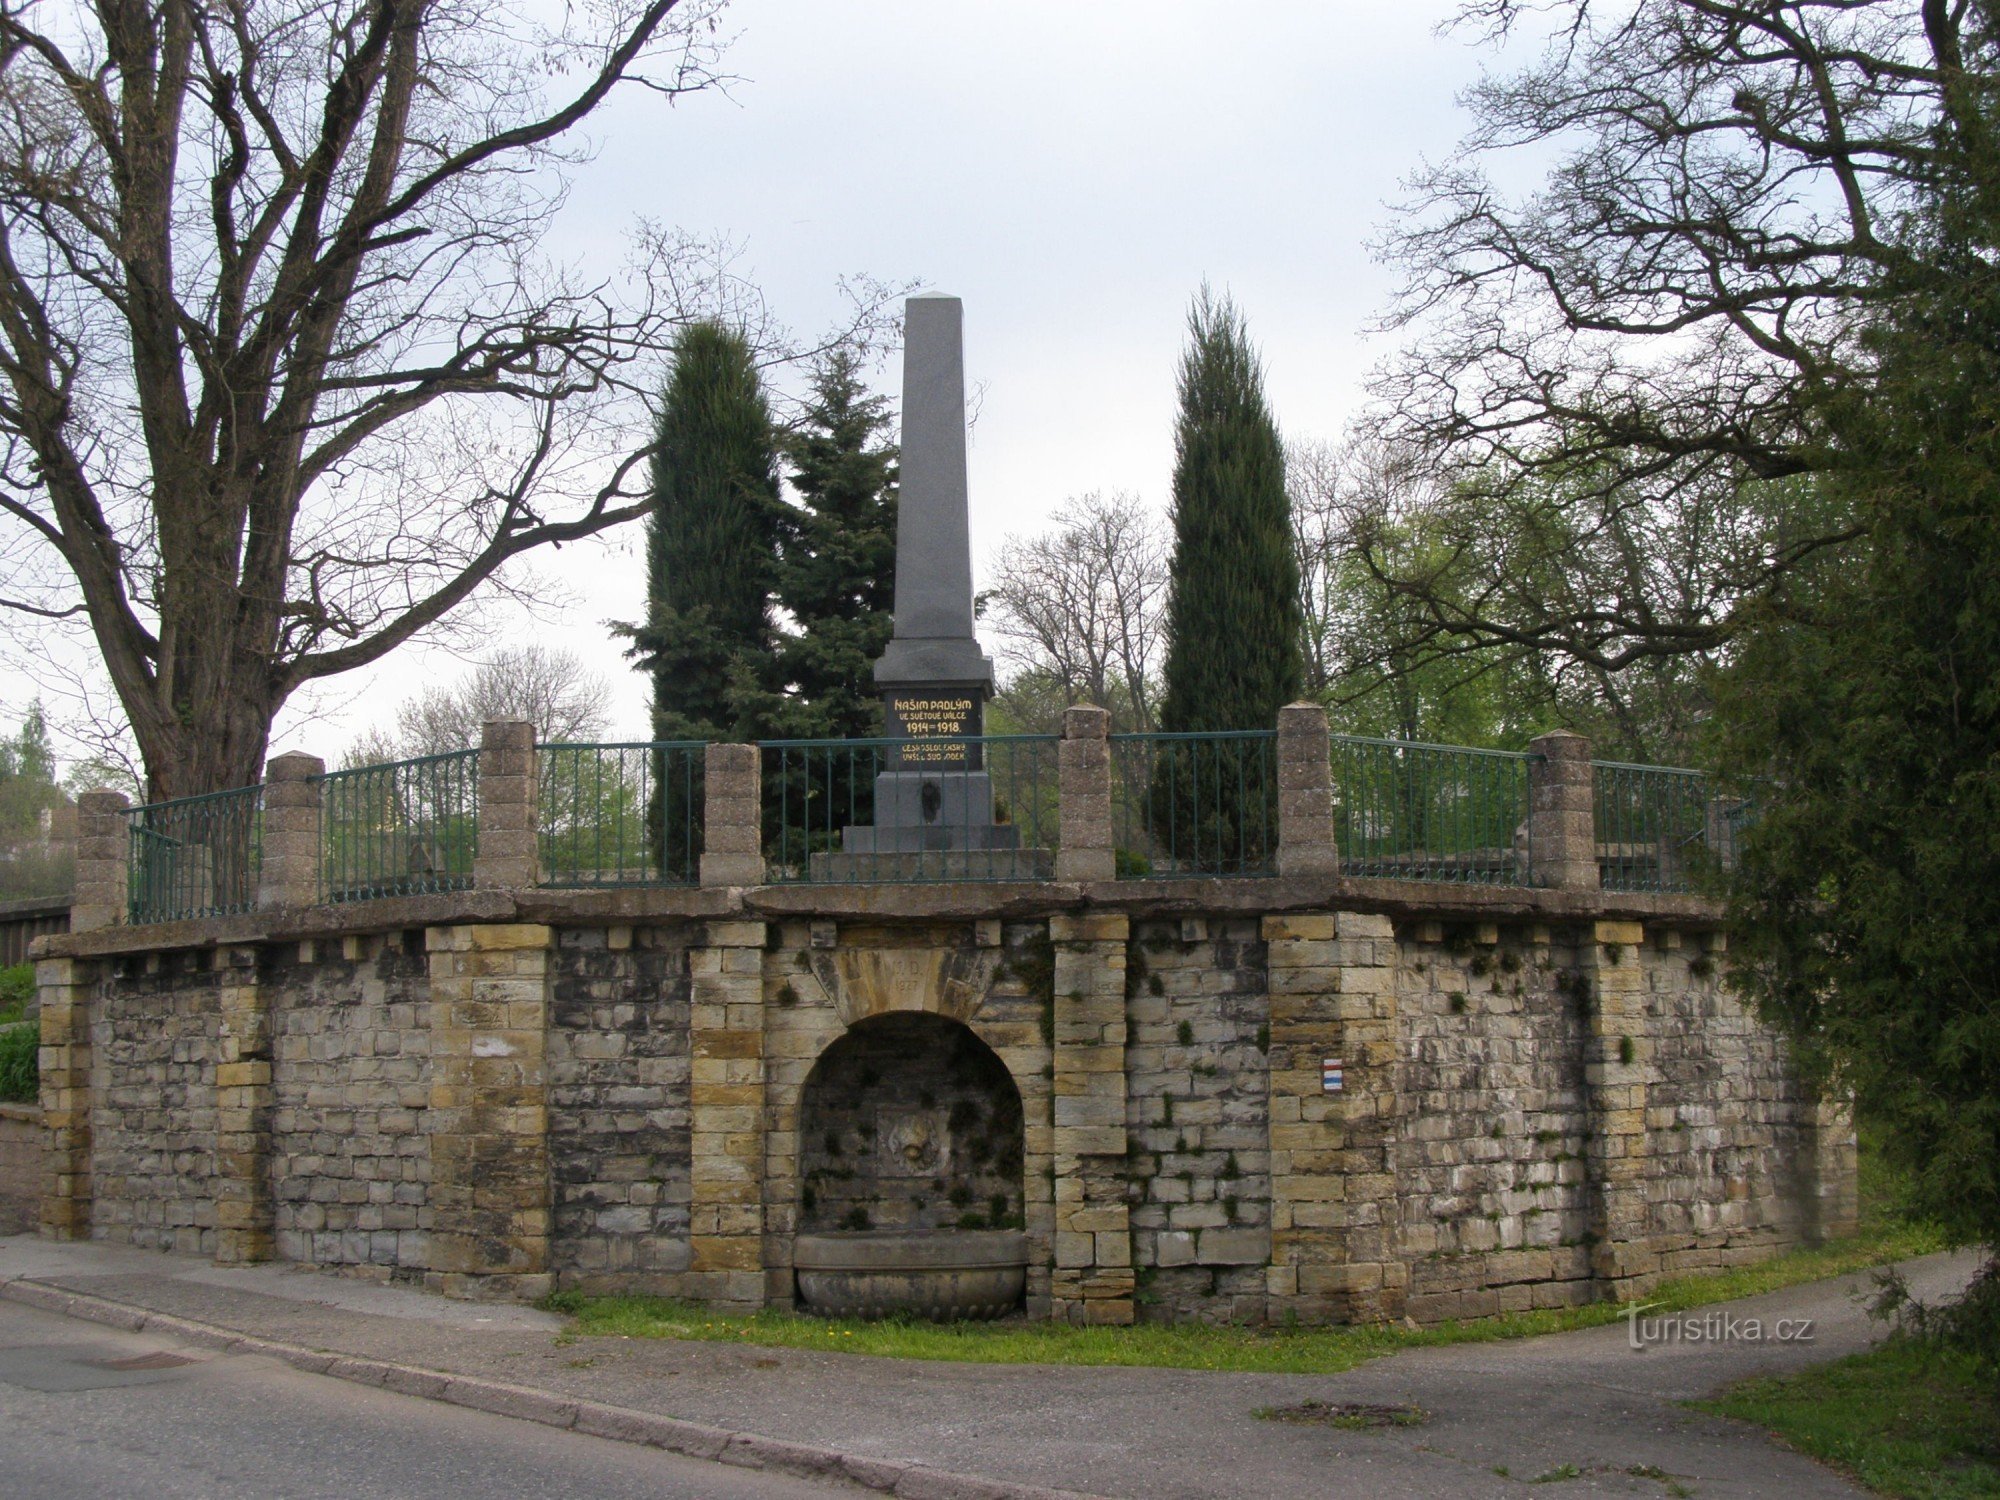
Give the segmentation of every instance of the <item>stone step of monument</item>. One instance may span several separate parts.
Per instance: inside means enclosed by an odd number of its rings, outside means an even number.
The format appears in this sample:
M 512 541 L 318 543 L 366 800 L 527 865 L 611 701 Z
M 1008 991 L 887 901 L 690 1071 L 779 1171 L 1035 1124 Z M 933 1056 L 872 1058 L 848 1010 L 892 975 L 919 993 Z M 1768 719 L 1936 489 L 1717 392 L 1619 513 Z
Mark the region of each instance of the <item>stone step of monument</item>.
M 809 879 L 816 883 L 844 883 L 1048 881 L 1054 876 L 1054 852 L 1046 848 L 1022 849 L 962 849 L 867 853 L 825 852 L 811 855 L 808 868 Z

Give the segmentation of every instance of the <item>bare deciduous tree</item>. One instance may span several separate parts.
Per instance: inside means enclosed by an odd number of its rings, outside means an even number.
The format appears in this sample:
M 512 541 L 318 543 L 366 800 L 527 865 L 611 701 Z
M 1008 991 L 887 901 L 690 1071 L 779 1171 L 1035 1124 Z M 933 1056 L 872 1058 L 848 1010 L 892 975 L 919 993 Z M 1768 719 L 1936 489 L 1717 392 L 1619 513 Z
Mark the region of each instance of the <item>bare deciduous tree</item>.
M 303 684 L 364 666 L 445 621 L 479 589 L 509 587 L 508 565 L 539 548 L 589 536 L 642 514 L 647 394 L 656 386 L 664 337 L 695 297 L 718 303 L 706 249 L 658 226 L 641 226 L 624 273 L 595 280 L 543 253 L 584 121 L 621 85 L 675 96 L 711 83 L 719 0 L 604 0 L 572 8 L 441 0 L 170 0 L 63 7 L 33 1 L 0 9 L 0 519 L 0 603 L 29 619 L 85 622 L 141 750 L 153 798 L 254 781 L 276 710 Z
M 575 653 L 529 644 L 497 651 L 456 684 L 431 686 L 398 708 L 396 735 L 390 741 L 399 756 L 410 757 L 445 753 L 478 745 L 483 722 L 493 719 L 526 719 L 534 724 L 540 742 L 588 742 L 602 733 L 610 717 L 610 684 L 600 675 L 590 672 Z
M 1891 275 L 1928 253 L 1907 212 L 1927 190 L 1940 129 L 1981 131 L 1995 73 L 1986 7 L 1949 0 L 1642 0 L 1610 7 L 1579 0 L 1468 0 L 1460 19 L 1508 35 L 1530 11 L 1554 17 L 1554 36 L 1539 63 L 1470 91 L 1474 128 L 1455 156 L 1419 177 L 1410 213 L 1385 246 L 1407 284 L 1387 323 L 1418 336 L 1380 383 L 1390 433 L 1436 457 L 1452 486 L 1551 517 L 1553 535 L 1605 539 L 1653 530 L 1656 516 L 1690 516 L 1737 488 L 1822 472 L 1842 461 L 1815 415 L 1828 397 L 1866 389 L 1873 375 L 1863 336 Z M 1627 606 L 1640 593 L 1550 601 L 1534 618 L 1503 619 L 1478 599 L 1440 624 L 1531 648 L 1555 646 L 1602 670 L 1651 656 L 1713 650 L 1731 637 L 1746 603 L 1768 596 L 1801 560 L 1854 536 L 1849 517 L 1802 511 L 1730 555 L 1712 554 L 1709 584 L 1694 609 L 1662 615 Z M 1494 182 L 1487 163 L 1519 147 L 1561 151 L 1540 192 L 1515 202 Z M 1419 580 L 1403 579 L 1413 598 L 1429 600 Z
M 1053 515 L 1051 529 L 1039 535 L 1008 538 L 999 555 L 992 586 L 982 596 L 1004 648 L 1020 668 L 1048 674 L 1074 702 L 1095 703 L 1112 711 L 1120 729 L 1148 730 L 1154 726 L 1152 691 L 1166 581 L 1166 545 L 1156 520 L 1132 494 L 1088 494 L 1068 501 Z

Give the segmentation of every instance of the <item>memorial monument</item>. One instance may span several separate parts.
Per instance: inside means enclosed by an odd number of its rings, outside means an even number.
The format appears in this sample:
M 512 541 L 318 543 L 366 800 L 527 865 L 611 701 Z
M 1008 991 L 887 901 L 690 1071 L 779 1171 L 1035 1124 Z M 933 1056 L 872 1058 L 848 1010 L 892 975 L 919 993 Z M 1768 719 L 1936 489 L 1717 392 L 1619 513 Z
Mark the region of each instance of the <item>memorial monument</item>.
M 843 828 L 841 852 L 816 856 L 816 879 L 862 878 L 884 877 L 883 860 L 907 867 L 902 878 L 1047 878 L 1053 863 L 1048 850 L 1021 850 L 1016 826 L 996 820 L 992 778 L 978 743 L 993 682 L 993 666 L 974 636 L 963 363 L 962 303 L 957 297 L 927 293 L 906 301 L 900 478 L 893 636 L 873 672 L 885 703 L 885 736 L 893 741 L 874 780 L 873 822 Z

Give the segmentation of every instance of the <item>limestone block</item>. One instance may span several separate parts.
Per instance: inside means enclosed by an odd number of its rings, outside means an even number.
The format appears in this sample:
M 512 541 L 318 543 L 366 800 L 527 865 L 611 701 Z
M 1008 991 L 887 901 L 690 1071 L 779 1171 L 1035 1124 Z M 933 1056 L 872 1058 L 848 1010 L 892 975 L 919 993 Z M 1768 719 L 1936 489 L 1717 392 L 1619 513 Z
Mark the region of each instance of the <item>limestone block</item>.
M 1327 943 L 1339 936 L 1339 917 L 1333 913 L 1286 913 L 1265 915 L 1260 922 L 1261 935 L 1268 942 L 1296 941 L 1308 943 Z
M 1212 1228 L 1200 1231 L 1197 1237 L 1196 1261 L 1202 1265 L 1265 1264 L 1270 1258 L 1270 1236 L 1267 1230 L 1248 1228 Z
M 1195 1247 L 1196 1235 L 1186 1231 L 1163 1231 L 1155 1237 L 1155 1264 L 1162 1268 L 1168 1268 L 1191 1265 L 1196 1262 Z

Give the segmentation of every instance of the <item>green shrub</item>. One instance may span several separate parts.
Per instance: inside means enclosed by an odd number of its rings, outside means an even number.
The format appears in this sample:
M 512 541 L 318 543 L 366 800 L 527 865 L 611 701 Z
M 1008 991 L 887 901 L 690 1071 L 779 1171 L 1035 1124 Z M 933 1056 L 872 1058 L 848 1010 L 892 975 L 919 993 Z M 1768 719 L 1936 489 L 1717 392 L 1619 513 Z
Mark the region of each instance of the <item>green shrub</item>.
M 39 1099 L 39 1078 L 38 1051 L 40 1043 L 39 1025 L 35 1023 L 19 1023 L 0 1030 L 0 1100 L 33 1103 Z
M 18 1018 L 36 992 L 33 964 L 24 963 L 0 969 L 0 1022 Z

